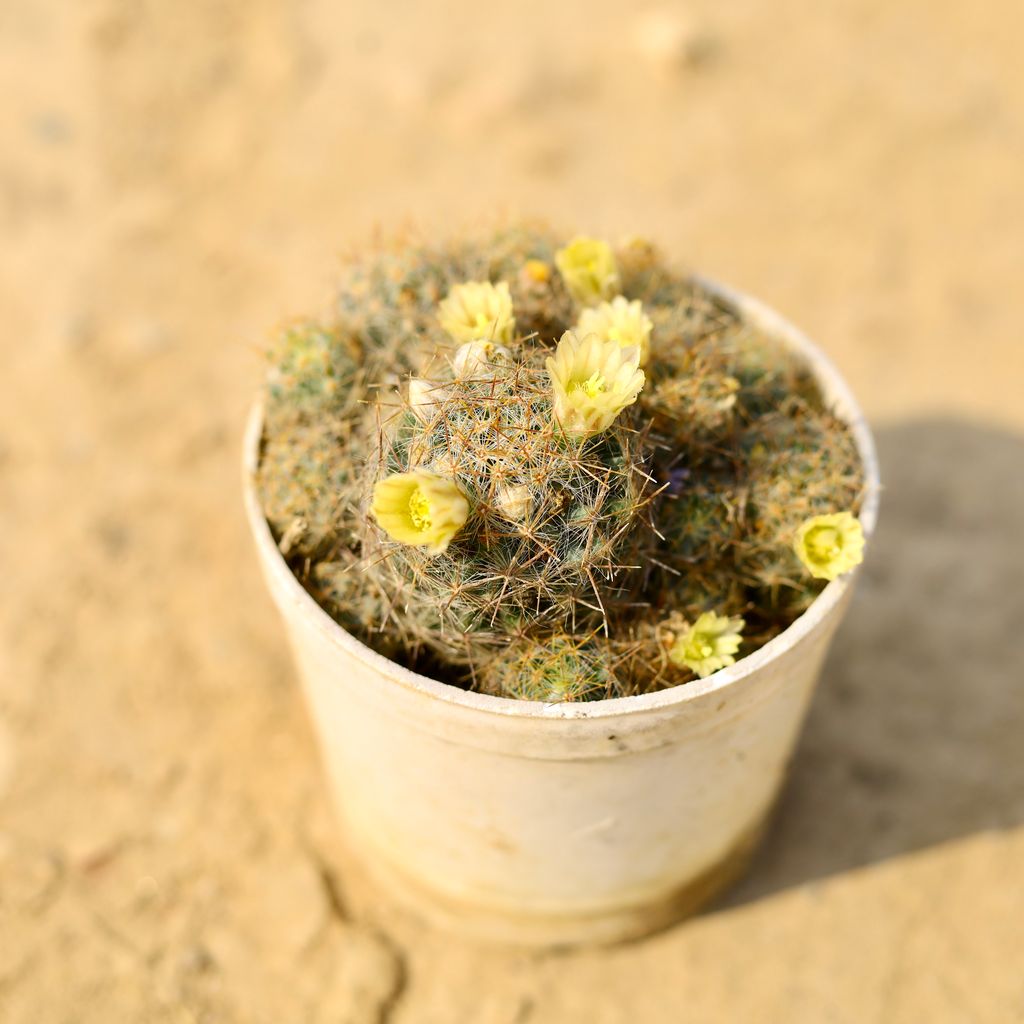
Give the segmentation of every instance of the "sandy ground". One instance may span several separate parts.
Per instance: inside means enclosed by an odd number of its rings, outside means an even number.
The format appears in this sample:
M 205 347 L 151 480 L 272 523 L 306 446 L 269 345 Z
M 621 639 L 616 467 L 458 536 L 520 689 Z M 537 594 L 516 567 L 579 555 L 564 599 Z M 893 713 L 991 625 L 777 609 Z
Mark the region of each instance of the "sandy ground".
M 1001 1022 L 1024 1021 L 1024 586 L 1024 346 L 1020 274 L 1024 237 L 1024 10 L 1018 0 L 694 3 L 655 10 L 602 3 L 482 5 L 262 0 L 0 0 L 0 297 L 4 389 L 0 418 L 0 1016 L 6 1024 L 146 1022 L 473 1024 Z M 767 299 L 824 340 L 876 423 L 888 490 L 867 576 L 826 670 L 777 825 L 748 879 L 717 908 L 648 942 L 557 956 L 501 952 L 437 934 L 370 895 L 341 863 L 313 746 L 279 625 L 261 585 L 240 510 L 236 468 L 243 415 L 260 375 L 260 348 L 276 322 L 325 300 L 337 254 L 382 225 L 472 223 L 502 210 L 529 212 L 605 234 L 650 233 L 685 261 Z

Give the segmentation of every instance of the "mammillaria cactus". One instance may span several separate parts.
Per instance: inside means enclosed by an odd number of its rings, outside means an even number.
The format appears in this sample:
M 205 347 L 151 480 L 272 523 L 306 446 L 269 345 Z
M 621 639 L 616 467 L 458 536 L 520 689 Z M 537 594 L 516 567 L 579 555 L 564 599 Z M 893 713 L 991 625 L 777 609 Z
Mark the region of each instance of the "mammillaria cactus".
M 642 535 L 632 529 L 647 504 L 651 483 L 644 471 L 644 453 L 637 435 L 615 417 L 636 394 L 642 381 L 634 358 L 612 343 L 598 343 L 590 364 L 567 359 L 565 377 L 539 364 L 545 349 L 527 346 L 466 356 L 467 347 L 481 348 L 477 341 L 464 343 L 451 356 L 450 367 L 436 366 L 430 379 L 415 377 L 382 424 L 372 472 L 367 478 L 371 516 L 365 519 L 361 547 L 372 563 L 366 567 L 405 609 L 399 628 L 452 663 L 465 662 L 477 668 L 490 651 L 500 651 L 512 639 L 534 634 L 539 628 L 580 630 L 599 615 L 603 592 L 613 593 L 636 557 L 629 545 Z M 392 495 L 414 477 L 425 474 L 431 488 L 468 511 L 458 519 L 431 497 L 419 510 L 420 520 L 429 524 L 420 543 L 414 535 L 416 491 L 400 516 L 393 515 Z M 443 521 L 454 527 L 450 535 L 436 540 L 430 533 Z M 595 397 L 585 390 L 606 373 Z
M 802 360 L 685 275 L 673 270 L 650 244 L 634 240 L 617 249 L 588 237 L 566 243 L 545 229 L 515 226 L 483 240 L 439 244 L 406 242 L 356 258 L 345 270 L 336 310 L 323 322 L 289 327 L 273 352 L 258 482 L 265 512 L 297 577 L 344 627 L 382 653 L 451 683 L 521 700 L 599 700 L 682 683 L 724 668 L 786 628 L 829 580 L 859 562 L 857 511 L 862 489 L 861 468 L 847 427 L 829 412 Z

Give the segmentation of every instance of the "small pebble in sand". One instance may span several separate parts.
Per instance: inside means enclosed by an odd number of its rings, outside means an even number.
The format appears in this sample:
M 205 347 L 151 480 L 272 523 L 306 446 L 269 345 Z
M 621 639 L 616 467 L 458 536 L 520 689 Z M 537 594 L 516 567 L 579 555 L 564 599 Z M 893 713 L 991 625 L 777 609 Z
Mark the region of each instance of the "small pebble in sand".
M 706 63 L 717 51 L 717 40 L 707 29 L 697 24 L 694 19 L 681 12 L 667 8 L 659 8 L 640 15 L 633 26 L 632 41 L 636 52 L 661 73 L 674 73 Z

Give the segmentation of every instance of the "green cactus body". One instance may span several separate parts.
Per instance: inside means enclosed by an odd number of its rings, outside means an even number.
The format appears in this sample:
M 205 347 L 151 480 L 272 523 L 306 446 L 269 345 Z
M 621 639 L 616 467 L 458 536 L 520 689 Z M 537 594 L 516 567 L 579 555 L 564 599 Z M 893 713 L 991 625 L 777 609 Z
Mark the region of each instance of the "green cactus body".
M 480 688 L 485 692 L 517 699 L 555 703 L 584 700 L 598 700 L 622 694 L 622 684 L 615 675 L 609 650 L 591 637 L 561 633 L 542 635 L 515 643 L 490 660 L 481 673 Z
M 451 660 L 473 659 L 472 642 L 467 653 L 465 633 L 480 633 L 489 644 L 499 618 L 505 624 L 498 637 L 528 629 L 585 628 L 599 619 L 602 593 L 614 594 L 628 576 L 633 526 L 644 508 L 650 483 L 643 471 L 643 454 L 633 433 L 621 428 L 582 441 L 566 436 L 553 419 L 543 371 L 527 362 L 482 365 L 465 377 L 429 381 L 429 401 L 417 409 L 401 404 L 380 433 L 379 468 L 366 478 L 369 486 L 385 475 L 423 468 L 456 482 L 473 511 L 465 528 L 441 555 L 382 538 L 371 516 L 364 516 L 363 550 L 381 551 L 372 570 L 420 616 L 420 638 Z M 363 507 L 370 505 L 371 485 L 363 497 Z

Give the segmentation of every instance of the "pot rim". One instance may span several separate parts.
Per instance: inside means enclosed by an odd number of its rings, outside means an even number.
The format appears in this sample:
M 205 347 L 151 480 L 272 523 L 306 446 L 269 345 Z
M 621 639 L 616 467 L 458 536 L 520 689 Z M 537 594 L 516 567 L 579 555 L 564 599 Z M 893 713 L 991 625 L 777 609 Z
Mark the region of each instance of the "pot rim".
M 243 445 L 243 484 L 246 515 L 256 543 L 269 557 L 265 560 L 291 602 L 308 611 L 311 623 L 339 652 L 359 660 L 382 676 L 381 685 L 394 685 L 446 703 L 501 716 L 530 719 L 592 719 L 643 713 L 673 707 L 721 690 L 757 672 L 812 632 L 836 607 L 853 584 L 859 568 L 829 583 L 807 610 L 777 636 L 751 654 L 710 676 L 653 692 L 589 702 L 544 703 L 501 697 L 462 689 L 412 671 L 370 649 L 333 620 L 299 582 L 280 553 L 258 499 L 255 483 L 263 432 L 263 402 L 257 398 L 250 412 Z M 714 295 L 735 307 L 743 317 L 804 355 L 832 410 L 849 425 L 864 469 L 864 494 L 859 519 L 867 540 L 873 535 L 877 520 L 880 491 L 878 462 L 874 441 L 865 418 L 852 393 L 833 363 L 808 336 L 760 301 L 703 276 L 693 274 L 693 279 Z

